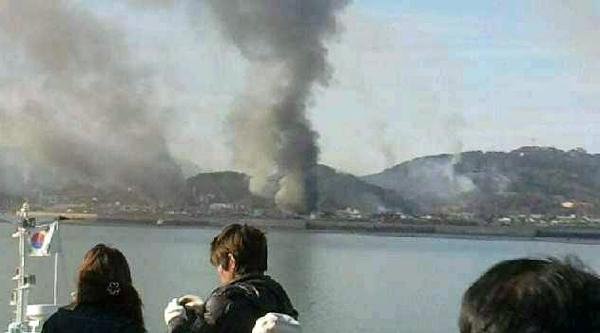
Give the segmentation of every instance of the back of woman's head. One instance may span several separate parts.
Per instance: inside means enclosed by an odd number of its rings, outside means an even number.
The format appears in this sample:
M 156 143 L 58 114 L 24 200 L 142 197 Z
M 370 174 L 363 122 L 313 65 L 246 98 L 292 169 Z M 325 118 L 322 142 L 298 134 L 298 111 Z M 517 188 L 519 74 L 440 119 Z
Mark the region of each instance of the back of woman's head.
M 98 244 L 88 251 L 85 255 L 78 269 L 77 293 L 75 301 L 75 304 L 89 304 L 100 307 L 113 310 L 118 314 L 129 319 L 142 326 L 144 326 L 142 312 L 142 303 L 138 293 L 132 284 L 132 279 L 129 266 L 125 257 L 119 250 L 107 246 L 103 244 Z
M 588 269 L 577 259 L 572 257 L 562 261 L 553 258 L 545 259 L 536 259 L 526 258 L 504 261 L 495 265 L 479 278 L 464 294 L 459 322 L 460 333 L 600 333 L 600 278 Z

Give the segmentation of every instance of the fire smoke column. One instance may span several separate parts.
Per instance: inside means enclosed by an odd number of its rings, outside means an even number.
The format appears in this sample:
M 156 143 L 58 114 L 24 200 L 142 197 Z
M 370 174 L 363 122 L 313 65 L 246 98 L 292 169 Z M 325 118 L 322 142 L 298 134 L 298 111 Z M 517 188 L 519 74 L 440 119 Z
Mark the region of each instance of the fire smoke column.
M 173 198 L 183 180 L 178 166 L 170 156 L 164 135 L 164 121 L 158 116 L 159 112 L 151 101 L 152 92 L 146 81 L 146 74 L 132 65 L 127 44 L 120 32 L 93 15 L 76 1 L 60 0 L 47 1 L 25 0 L 5 0 L 0 3 L 0 40 L 7 44 L 19 60 L 17 70 L 7 72 L 0 83 L 0 125 L 2 139 L 20 148 L 34 164 L 48 166 L 70 181 L 108 188 L 134 188 L 154 199 L 165 202 Z
M 317 207 L 317 188 L 315 171 L 318 155 L 317 134 L 311 127 L 306 115 L 307 105 L 310 101 L 312 88 L 316 83 L 326 85 L 331 74 L 326 60 L 327 50 L 324 43 L 326 38 L 336 33 L 338 25 L 335 14 L 347 5 L 348 0 L 208 0 L 225 34 L 251 63 L 246 90 L 238 100 L 228 121 L 231 127 L 234 159 L 237 166 L 252 176 L 250 187 L 253 192 L 266 197 L 274 197 L 276 205 L 282 210 L 304 213 L 314 211 Z

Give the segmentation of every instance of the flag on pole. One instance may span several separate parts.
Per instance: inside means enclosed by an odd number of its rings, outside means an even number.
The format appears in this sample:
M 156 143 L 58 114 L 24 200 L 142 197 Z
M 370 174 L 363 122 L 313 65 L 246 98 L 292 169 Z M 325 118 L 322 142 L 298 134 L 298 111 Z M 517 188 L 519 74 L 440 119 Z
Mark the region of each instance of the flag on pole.
M 52 244 L 52 240 L 56 233 L 58 228 L 58 222 L 54 222 L 44 226 L 37 227 L 29 231 L 29 256 L 49 256 Z

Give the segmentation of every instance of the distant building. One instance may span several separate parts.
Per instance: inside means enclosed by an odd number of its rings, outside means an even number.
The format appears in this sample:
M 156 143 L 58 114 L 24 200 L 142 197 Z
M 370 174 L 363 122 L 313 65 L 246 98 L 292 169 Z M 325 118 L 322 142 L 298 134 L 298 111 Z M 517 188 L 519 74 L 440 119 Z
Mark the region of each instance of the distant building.
M 234 204 L 232 203 L 211 203 L 209 206 L 209 210 L 212 211 L 233 211 L 234 209 Z
M 336 211 L 336 216 L 341 218 L 350 219 L 362 219 L 363 217 L 361 213 L 358 209 L 348 207 L 344 209 Z
M 208 207 L 209 212 L 212 213 L 238 213 L 245 212 L 246 210 L 246 206 L 242 204 L 238 203 L 211 203 Z

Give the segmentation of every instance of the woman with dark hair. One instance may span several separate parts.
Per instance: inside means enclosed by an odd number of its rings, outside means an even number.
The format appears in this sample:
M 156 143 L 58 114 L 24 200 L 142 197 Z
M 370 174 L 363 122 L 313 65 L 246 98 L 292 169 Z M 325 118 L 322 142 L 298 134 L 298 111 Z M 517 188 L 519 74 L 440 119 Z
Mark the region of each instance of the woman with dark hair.
M 69 333 L 73 332 L 98 333 L 138 333 L 145 332 L 142 310 L 142 303 L 138 293 L 132 284 L 131 273 L 126 259 L 120 251 L 99 243 L 86 253 L 83 260 L 78 269 L 77 291 L 73 303 L 60 309 L 45 322 L 41 333 Z

